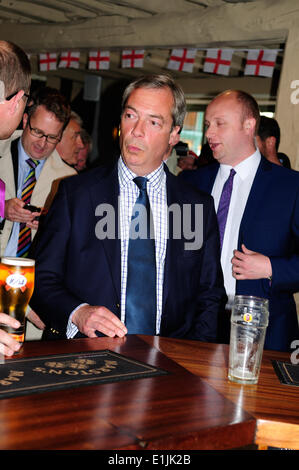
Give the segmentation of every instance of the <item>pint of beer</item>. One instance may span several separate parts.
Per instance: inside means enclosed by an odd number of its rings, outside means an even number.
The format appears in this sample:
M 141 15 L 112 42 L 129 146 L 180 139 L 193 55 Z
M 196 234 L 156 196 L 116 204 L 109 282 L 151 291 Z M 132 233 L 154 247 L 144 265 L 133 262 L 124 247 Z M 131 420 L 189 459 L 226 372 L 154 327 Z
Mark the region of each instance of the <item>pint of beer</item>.
M 20 329 L 15 329 L 2 324 L 0 328 L 12 335 L 17 341 L 22 342 L 24 341 L 25 329 L 25 318 L 26 310 L 33 292 L 34 286 L 35 262 L 34 260 L 27 258 L 2 257 L 0 265 L 0 312 L 8 314 L 19 321 L 21 325 Z

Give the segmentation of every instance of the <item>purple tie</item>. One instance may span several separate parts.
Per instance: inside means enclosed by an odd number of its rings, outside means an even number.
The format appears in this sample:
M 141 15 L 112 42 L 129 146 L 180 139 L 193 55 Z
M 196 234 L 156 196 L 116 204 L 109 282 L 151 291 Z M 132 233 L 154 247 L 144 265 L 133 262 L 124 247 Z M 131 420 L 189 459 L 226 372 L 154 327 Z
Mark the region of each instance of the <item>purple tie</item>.
M 233 179 L 236 173 L 234 169 L 231 169 L 230 174 L 223 187 L 223 188 L 217 212 L 217 216 L 219 228 L 220 238 L 220 245 L 222 250 L 224 234 L 227 218 L 230 202 L 233 185 Z

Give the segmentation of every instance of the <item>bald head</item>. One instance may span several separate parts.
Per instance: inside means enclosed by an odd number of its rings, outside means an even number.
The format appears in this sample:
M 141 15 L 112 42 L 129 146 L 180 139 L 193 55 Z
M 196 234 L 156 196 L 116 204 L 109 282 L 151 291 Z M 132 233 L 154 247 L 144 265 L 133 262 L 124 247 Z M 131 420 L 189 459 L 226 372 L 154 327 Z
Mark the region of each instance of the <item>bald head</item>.
M 214 157 L 220 163 L 235 166 L 255 152 L 255 137 L 257 125 L 259 118 L 259 111 L 255 99 L 246 93 L 235 90 L 227 90 L 214 98 L 207 108 L 205 117 L 206 131 L 206 136 Z

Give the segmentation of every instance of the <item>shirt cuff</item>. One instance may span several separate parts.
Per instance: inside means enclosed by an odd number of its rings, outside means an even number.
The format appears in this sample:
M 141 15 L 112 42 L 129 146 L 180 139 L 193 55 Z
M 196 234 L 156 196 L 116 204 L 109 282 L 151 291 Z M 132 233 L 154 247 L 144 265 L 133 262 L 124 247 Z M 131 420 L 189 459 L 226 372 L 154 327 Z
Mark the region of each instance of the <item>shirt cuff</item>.
M 73 339 L 79 331 L 76 325 L 72 323 L 72 318 L 74 314 L 81 306 L 88 305 L 87 303 L 82 303 L 72 311 L 69 317 L 67 327 L 66 333 L 67 339 Z

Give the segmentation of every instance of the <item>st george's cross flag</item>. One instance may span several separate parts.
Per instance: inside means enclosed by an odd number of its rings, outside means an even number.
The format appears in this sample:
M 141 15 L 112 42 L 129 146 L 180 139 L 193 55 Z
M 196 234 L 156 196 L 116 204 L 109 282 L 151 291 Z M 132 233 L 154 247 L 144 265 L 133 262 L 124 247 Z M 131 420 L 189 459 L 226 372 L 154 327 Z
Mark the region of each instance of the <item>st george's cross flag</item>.
M 110 66 L 110 51 L 103 51 L 99 50 L 97 51 L 93 51 L 89 52 L 89 69 L 98 70 L 108 70 Z
M 207 49 L 203 70 L 204 72 L 217 74 L 222 75 L 229 75 L 230 65 L 231 67 L 231 62 L 233 54 L 233 49 Z
M 141 68 L 143 67 L 144 57 L 144 50 L 123 50 L 122 53 L 122 68 Z
M 193 68 L 197 51 L 197 49 L 189 49 L 184 48 L 180 49 L 173 49 L 168 63 L 168 69 L 179 71 L 187 72 L 191 73 L 193 70 Z
M 57 69 L 57 54 L 55 53 L 42 53 L 40 54 L 39 55 L 39 65 L 40 71 L 44 71 L 55 70 Z
M 248 52 L 246 64 L 245 66 L 244 75 L 251 75 L 268 77 L 272 77 L 274 69 L 278 51 L 277 49 L 260 50 L 256 49 L 254 50 L 249 50 Z
M 79 67 L 80 52 L 69 51 L 67 52 L 62 52 L 60 56 L 59 68 L 74 68 L 78 69 Z

